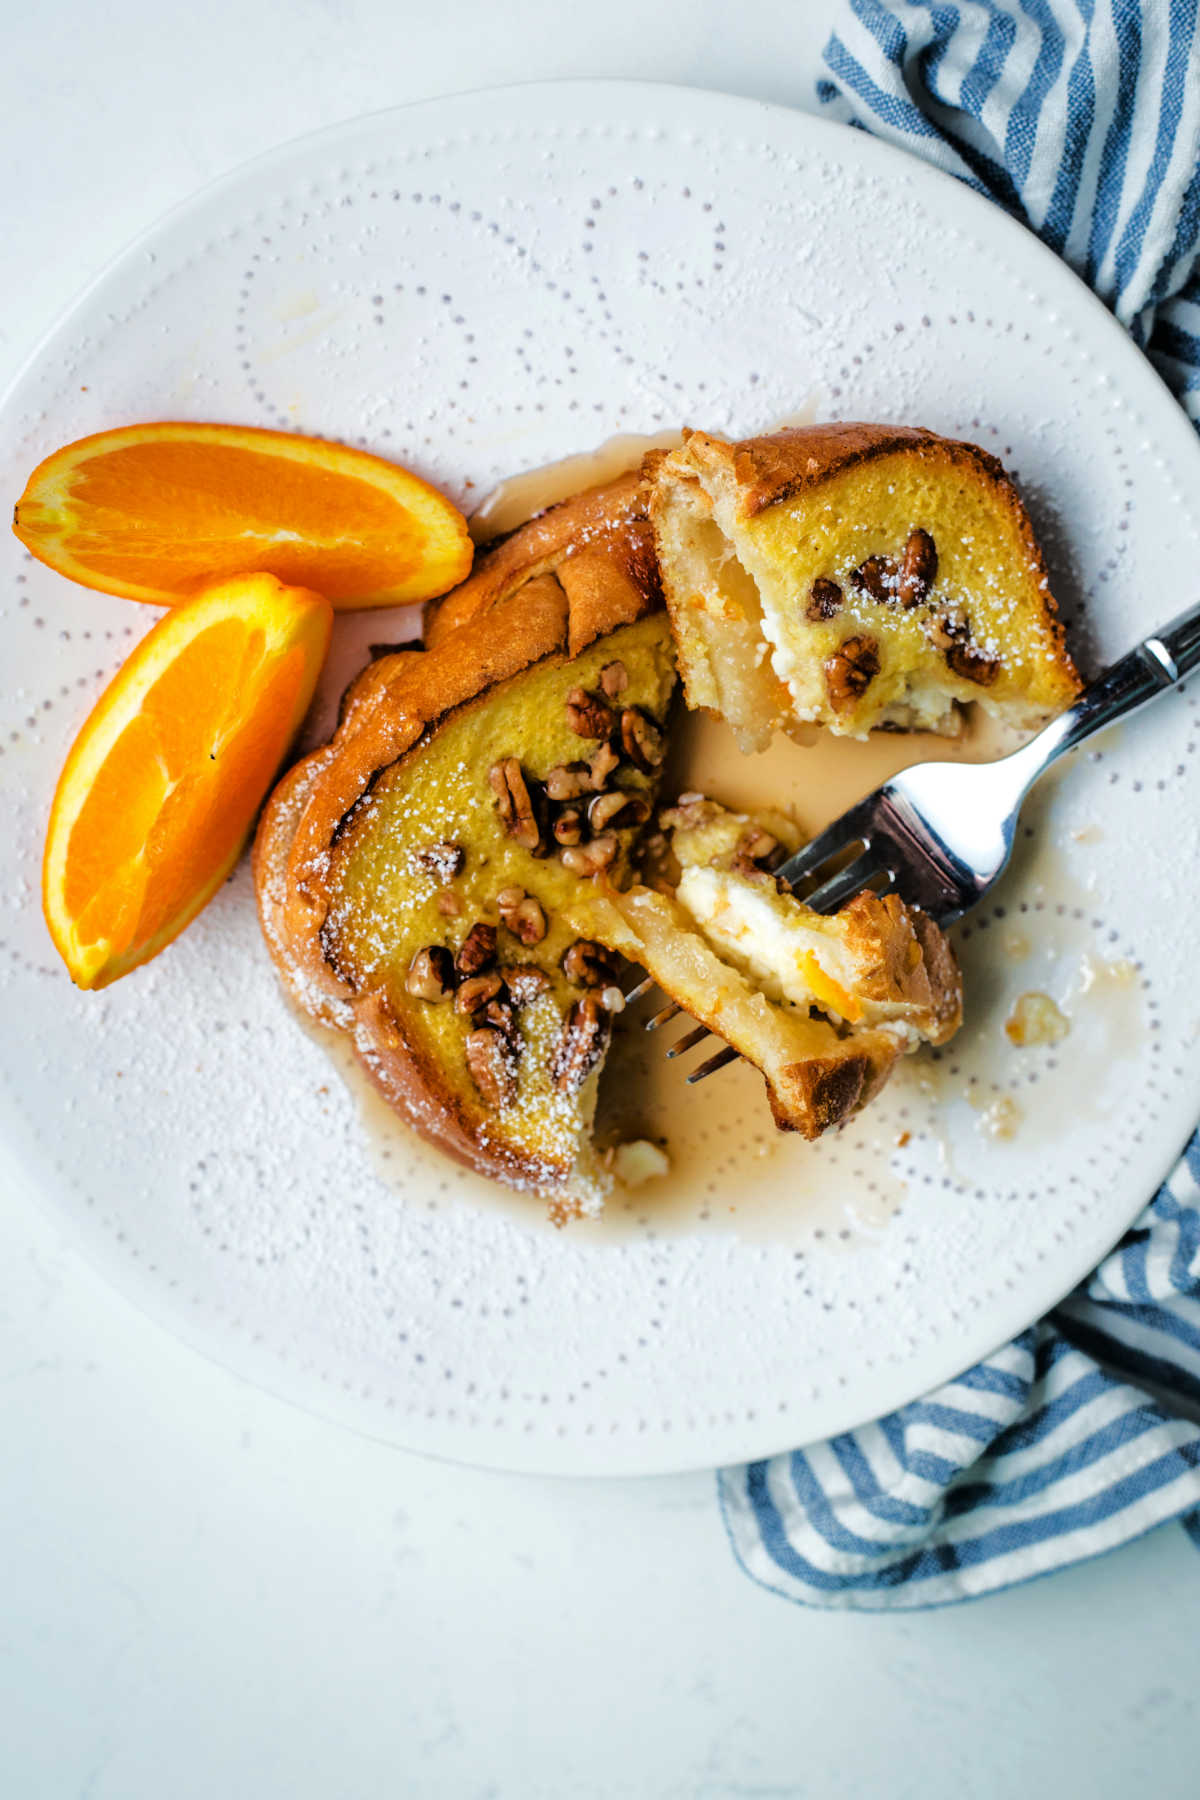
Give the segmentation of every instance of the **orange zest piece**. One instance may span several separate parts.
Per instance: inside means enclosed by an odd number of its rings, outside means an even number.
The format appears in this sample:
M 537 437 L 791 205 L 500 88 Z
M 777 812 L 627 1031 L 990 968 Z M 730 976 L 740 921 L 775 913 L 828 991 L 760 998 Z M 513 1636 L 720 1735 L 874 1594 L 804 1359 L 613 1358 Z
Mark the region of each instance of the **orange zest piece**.
M 800 972 L 818 1006 L 829 1007 L 848 1023 L 855 1023 L 862 1018 L 862 1005 L 854 995 L 823 969 L 814 952 L 806 949 L 797 958 Z
M 333 615 L 323 596 L 258 573 L 218 583 L 166 614 L 141 641 L 101 696 L 71 748 L 53 799 L 43 865 L 43 906 L 51 937 L 78 987 L 102 988 L 159 953 L 196 916 L 232 869 L 248 837 L 253 821 L 310 701 L 327 648 Z
M 155 605 L 172 605 L 213 581 L 258 570 L 326 595 L 336 610 L 418 602 L 454 588 L 469 572 L 473 551 L 464 518 L 444 496 L 406 469 L 359 450 L 297 435 L 229 425 L 149 423 L 88 436 L 58 450 L 35 469 L 14 512 L 14 531 L 31 553 L 56 571 L 85 586 Z

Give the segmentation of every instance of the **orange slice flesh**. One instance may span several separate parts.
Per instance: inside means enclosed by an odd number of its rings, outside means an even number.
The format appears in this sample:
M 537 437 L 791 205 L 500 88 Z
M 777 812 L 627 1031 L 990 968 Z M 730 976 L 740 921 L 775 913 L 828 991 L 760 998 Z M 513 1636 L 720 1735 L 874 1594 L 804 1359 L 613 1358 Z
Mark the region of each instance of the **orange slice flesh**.
M 213 581 L 237 574 L 266 571 L 284 582 L 314 588 L 340 610 L 416 602 L 445 592 L 466 577 L 474 554 L 464 518 L 443 495 L 406 469 L 359 450 L 291 434 L 229 425 L 150 423 L 85 437 L 55 452 L 35 469 L 14 512 L 14 532 L 36 558 L 84 586 L 156 605 L 171 605 Z
M 823 969 L 814 952 L 807 950 L 798 954 L 797 961 L 801 974 L 818 1006 L 828 1006 L 848 1023 L 855 1023 L 862 1018 L 862 1006 L 856 997 Z
M 323 597 L 259 573 L 216 584 L 166 614 L 138 645 L 99 699 L 68 755 L 52 804 L 43 867 L 43 907 L 51 936 L 78 987 L 102 988 L 151 958 L 176 937 L 212 896 L 238 859 L 258 810 L 308 706 L 328 645 L 333 613 Z

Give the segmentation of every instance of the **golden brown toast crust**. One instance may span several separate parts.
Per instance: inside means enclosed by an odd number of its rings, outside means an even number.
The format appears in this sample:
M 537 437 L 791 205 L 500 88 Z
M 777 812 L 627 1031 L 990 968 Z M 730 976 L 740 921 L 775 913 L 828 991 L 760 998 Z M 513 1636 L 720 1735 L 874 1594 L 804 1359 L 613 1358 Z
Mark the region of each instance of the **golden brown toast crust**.
M 334 740 L 301 761 L 281 780 L 264 809 L 252 854 L 261 925 L 271 956 L 292 998 L 316 1020 L 349 1032 L 362 1064 L 391 1105 L 424 1137 L 482 1174 L 520 1186 L 547 1186 L 568 1173 L 524 1158 L 502 1143 L 488 1140 L 486 1114 L 470 1114 L 378 993 L 355 993 L 326 958 L 321 936 L 329 906 L 329 853 L 343 822 L 382 770 L 420 756 L 423 744 L 453 713 L 485 702 L 493 689 L 548 658 L 566 658 L 660 604 L 656 564 L 645 562 L 649 528 L 634 507 L 629 477 L 605 488 L 592 490 L 517 531 L 477 566 L 476 575 L 434 609 L 431 647 L 424 652 L 400 651 L 370 664 L 348 691 Z M 586 552 L 586 581 L 559 583 L 554 570 Z M 479 614 L 487 611 L 487 630 L 478 630 Z
M 425 609 L 425 642 L 432 649 L 459 627 L 496 607 L 538 575 L 553 575 L 564 589 L 569 613 L 567 651 L 572 657 L 598 637 L 662 605 L 662 591 L 641 473 L 632 471 L 553 506 L 478 556 L 471 576 L 450 594 L 430 602 Z

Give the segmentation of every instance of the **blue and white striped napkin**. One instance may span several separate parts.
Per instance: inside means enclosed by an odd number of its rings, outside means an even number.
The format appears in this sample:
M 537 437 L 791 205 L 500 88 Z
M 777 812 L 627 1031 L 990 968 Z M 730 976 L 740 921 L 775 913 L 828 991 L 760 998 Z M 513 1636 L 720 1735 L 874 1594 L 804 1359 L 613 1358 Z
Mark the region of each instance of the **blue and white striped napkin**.
M 944 1388 L 861 1430 L 720 1475 L 721 1500 L 733 1548 L 748 1573 L 778 1593 L 809 1605 L 882 1610 L 945 1604 L 1023 1581 L 1120 1545 L 1169 1520 L 1180 1519 L 1200 1548 L 1200 1132 L 1129 1234 L 1090 1279 L 1040 1323 Z M 955 5 L 849 0 L 824 56 L 832 78 L 817 85 L 825 113 L 916 153 L 999 201 L 1064 257 L 1125 323 L 1200 427 L 1200 0 L 956 0 Z

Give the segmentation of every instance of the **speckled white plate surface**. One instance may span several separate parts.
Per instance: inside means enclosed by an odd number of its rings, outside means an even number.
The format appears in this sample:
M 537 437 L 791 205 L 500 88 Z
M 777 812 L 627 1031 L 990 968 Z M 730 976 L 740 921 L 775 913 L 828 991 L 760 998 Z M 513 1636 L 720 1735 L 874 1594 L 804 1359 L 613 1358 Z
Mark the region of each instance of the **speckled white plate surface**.
M 506 1203 L 378 1117 L 283 1004 L 263 950 L 244 868 L 176 947 L 102 996 L 76 994 L 46 940 L 37 897 L 41 827 L 63 752 L 99 686 L 154 615 L 60 581 L 7 540 L 0 552 L 0 790 L 12 846 L 0 920 L 0 1172 L 54 1208 L 109 1277 L 175 1332 L 286 1397 L 408 1446 L 477 1462 L 569 1473 L 661 1471 L 757 1455 L 855 1424 L 943 1380 L 1025 1324 L 1076 1281 L 1133 1218 L 1190 1131 L 1200 1089 L 1200 912 L 1194 905 L 1197 723 L 1193 696 L 1172 698 L 1064 772 L 1041 798 L 998 905 L 961 932 L 970 1022 L 943 1060 L 913 1059 L 866 1121 L 814 1148 L 773 1136 L 755 1077 L 738 1069 L 678 1105 L 678 1076 L 653 1075 L 679 1149 L 673 1177 L 615 1205 L 608 1221 L 555 1233 L 529 1204 Z M 464 96 L 367 119 L 290 146 L 203 194 L 125 254 L 52 334 L 2 407 L 3 493 L 15 498 L 35 461 L 67 438 L 143 417 L 230 419 L 338 436 L 413 464 L 468 509 L 501 477 L 628 432 L 657 432 L 686 421 L 742 435 L 795 411 L 910 421 L 981 440 L 1020 473 L 1085 661 L 1108 659 L 1193 594 L 1200 450 L 1181 412 L 1108 315 L 1036 241 L 966 190 L 858 134 L 777 109 L 699 92 L 617 84 L 558 84 Z M 1012 998 L 1031 987 L 1054 993 L 1072 1023 L 1061 1045 L 1014 1052 L 1001 1029 Z M 344 629 L 339 670 L 347 669 L 376 625 Z M 997 1100 L 1018 1120 L 1012 1138 L 988 1135 Z

